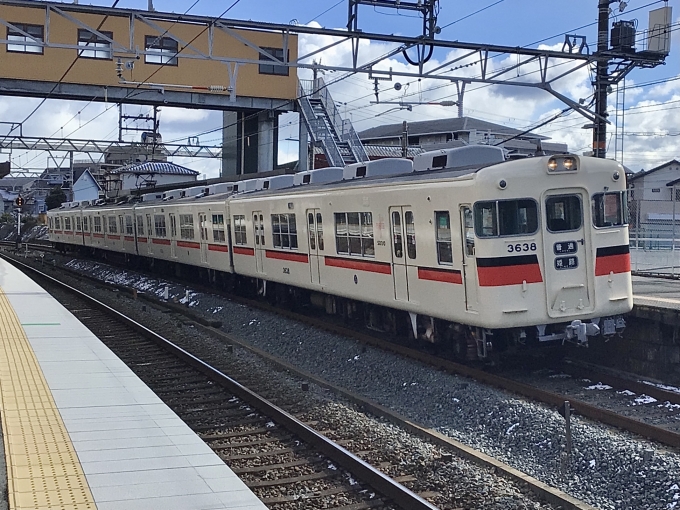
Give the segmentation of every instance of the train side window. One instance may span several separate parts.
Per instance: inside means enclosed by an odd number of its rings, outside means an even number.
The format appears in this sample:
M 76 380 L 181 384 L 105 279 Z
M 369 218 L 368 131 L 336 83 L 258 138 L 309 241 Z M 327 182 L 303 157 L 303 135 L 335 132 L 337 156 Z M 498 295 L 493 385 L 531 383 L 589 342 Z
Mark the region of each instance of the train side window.
M 472 210 L 468 207 L 464 207 L 463 212 L 465 252 L 465 257 L 475 257 L 475 245 L 474 222 Z
M 335 224 L 336 246 L 336 250 L 338 254 L 349 254 L 349 244 L 347 222 L 347 213 L 335 213 Z
M 76 216 L 75 219 L 76 224 L 75 226 L 75 230 L 78 232 L 80 232 L 82 228 L 81 227 L 81 218 L 78 216 Z
M 195 239 L 195 232 L 194 225 L 193 214 L 179 214 L 180 234 L 181 239 Z
M 95 233 L 101 233 L 102 231 L 102 226 L 101 217 L 96 215 L 93 219 L 93 228 Z
M 176 238 L 177 236 L 177 229 L 176 216 L 173 212 L 168 215 L 169 216 L 170 228 L 170 237 L 172 238 Z
M 309 246 L 311 250 L 316 250 L 316 231 L 314 221 L 314 214 L 310 212 L 308 215 L 308 222 L 309 242 Z
M 133 220 L 133 216 L 131 215 L 126 215 L 125 218 L 125 233 L 128 235 L 133 235 L 134 233 Z
M 403 254 L 403 245 L 402 234 L 401 219 L 401 215 L 399 211 L 393 211 L 392 214 L 393 245 L 394 255 L 397 258 L 402 258 Z
M 321 213 L 317 213 L 316 216 L 317 233 L 318 245 L 319 250 L 324 250 L 323 230 L 323 226 L 322 217 Z
M 118 215 L 119 225 L 119 231 L 122 235 L 125 231 L 125 227 L 124 218 L 121 214 L 119 217 Z
M 108 219 L 108 230 L 110 234 L 117 234 L 117 226 L 116 217 L 114 216 L 109 216 Z
M 144 236 L 144 227 L 143 216 L 141 215 L 137 215 L 136 217 L 137 235 L 140 236 Z
M 71 230 L 71 218 L 67 216 L 67 217 L 64 218 L 64 230 L 69 231 Z
M 368 212 L 366 213 L 360 213 L 361 229 L 361 255 L 367 257 L 375 257 L 373 232 L 372 213 Z
M 153 225 L 151 215 L 147 214 L 146 216 L 146 220 L 148 236 L 151 237 L 153 234 Z
M 416 246 L 415 229 L 414 216 L 412 211 L 406 211 L 404 214 L 404 220 L 406 228 L 406 234 L 407 254 L 409 259 L 416 259 Z
M 296 220 L 294 212 L 291 214 L 272 214 L 272 226 L 274 247 L 290 249 L 298 249 Z
M 239 245 L 243 245 L 247 244 L 245 217 L 244 215 L 236 215 L 233 217 L 234 229 L 234 243 Z
M 167 233 L 165 215 L 160 215 L 154 215 L 154 221 L 155 233 L 156 237 L 166 237 Z
M 450 215 L 448 211 L 435 211 L 436 239 L 438 263 L 448 265 L 453 263 L 452 251 L 451 230 Z
M 592 214 L 594 226 L 599 228 L 624 225 L 628 223 L 626 192 L 620 192 L 599 193 L 592 196 Z
M 281 235 L 279 215 L 277 214 L 271 214 L 272 225 L 273 245 L 275 247 L 282 247 L 281 240 Z
M 60 230 L 61 228 L 61 222 L 59 217 L 55 217 L 55 228 L 56 230 Z
M 494 237 L 498 235 L 496 201 L 493 202 L 478 202 L 474 204 L 475 231 L 478 237 Z
M 576 195 L 562 195 L 560 196 L 553 196 L 546 199 L 546 207 L 547 227 L 549 231 L 554 232 L 570 231 L 579 230 L 582 224 L 582 210 L 580 197 Z
M 212 214 L 213 236 L 213 240 L 216 242 L 226 242 L 224 219 L 224 214 Z
M 265 232 L 264 228 L 263 215 L 259 215 L 260 229 L 260 243 L 263 247 L 265 244 Z

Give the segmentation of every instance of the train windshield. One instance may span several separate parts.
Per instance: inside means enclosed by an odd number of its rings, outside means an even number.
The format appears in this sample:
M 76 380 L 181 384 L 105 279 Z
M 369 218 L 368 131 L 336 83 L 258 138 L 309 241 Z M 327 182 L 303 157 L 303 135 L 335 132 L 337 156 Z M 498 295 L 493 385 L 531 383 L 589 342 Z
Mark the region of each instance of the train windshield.
M 625 191 L 618 192 L 599 193 L 592 196 L 592 213 L 594 226 L 599 228 L 624 225 L 628 223 L 628 211 Z
M 474 204 L 475 230 L 478 237 L 486 237 L 528 235 L 535 233 L 538 229 L 538 222 L 537 203 L 532 199 L 519 199 L 517 200 L 509 200 L 478 202 Z
M 546 213 L 547 227 L 549 231 L 554 232 L 572 231 L 581 229 L 583 212 L 582 214 L 581 200 L 578 195 L 561 195 L 559 196 L 552 196 L 546 199 Z

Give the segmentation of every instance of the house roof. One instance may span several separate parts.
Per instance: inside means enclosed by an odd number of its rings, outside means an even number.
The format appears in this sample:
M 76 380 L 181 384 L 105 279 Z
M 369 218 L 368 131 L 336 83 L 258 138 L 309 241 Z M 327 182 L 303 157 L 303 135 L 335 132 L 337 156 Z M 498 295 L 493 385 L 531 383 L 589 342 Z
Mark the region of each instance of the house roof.
M 0 187 L 7 187 L 24 186 L 38 180 L 34 177 L 15 177 L 7 176 L 0 179 Z
M 102 190 L 101 186 L 99 185 L 97 181 L 92 175 L 89 169 L 86 169 L 81 172 L 79 177 L 75 180 L 76 183 L 81 180 L 86 173 L 90 180 L 97 186 L 98 190 Z
M 680 165 L 680 161 L 674 159 L 651 169 L 646 171 L 641 171 L 633 174 L 628 178 L 628 182 L 635 180 L 667 167 L 668 165 L 676 164 Z M 670 182 L 669 185 L 673 185 Z
M 472 130 L 485 131 L 506 135 L 519 135 L 521 131 L 501 125 L 470 117 L 463 117 L 459 118 L 452 118 L 413 122 L 408 123 L 408 136 L 414 136 L 443 133 L 464 132 L 468 132 Z M 359 139 L 364 140 L 401 137 L 403 129 L 402 123 L 394 124 L 373 127 L 358 133 Z M 524 134 L 523 138 L 540 139 L 549 139 L 548 137 L 532 134 Z
M 180 175 L 197 176 L 200 172 L 195 171 L 182 166 L 167 162 L 157 162 L 153 161 L 151 162 L 137 163 L 110 170 L 108 174 L 123 174 L 127 173 L 138 174 L 152 174 L 175 175 Z

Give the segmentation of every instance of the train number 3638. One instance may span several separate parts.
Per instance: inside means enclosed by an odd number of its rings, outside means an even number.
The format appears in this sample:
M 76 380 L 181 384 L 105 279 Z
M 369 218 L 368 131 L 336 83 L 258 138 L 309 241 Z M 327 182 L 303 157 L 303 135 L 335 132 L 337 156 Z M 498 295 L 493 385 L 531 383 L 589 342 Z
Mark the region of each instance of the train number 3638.
M 530 243 L 524 243 L 508 244 L 507 251 L 511 253 L 514 252 L 523 252 L 536 251 L 537 247 L 535 242 Z

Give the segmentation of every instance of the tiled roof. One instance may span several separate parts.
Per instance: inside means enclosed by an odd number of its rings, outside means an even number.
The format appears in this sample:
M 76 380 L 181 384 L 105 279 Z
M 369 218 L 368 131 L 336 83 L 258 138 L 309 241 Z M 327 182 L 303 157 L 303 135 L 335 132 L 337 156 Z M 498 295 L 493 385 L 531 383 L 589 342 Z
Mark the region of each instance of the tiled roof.
M 637 172 L 632 174 L 628 179 L 629 182 L 652 173 L 673 164 L 680 164 L 680 162 L 676 159 L 672 159 L 674 160 L 669 161 L 651 169 L 650 170 Z
M 140 174 L 153 174 L 176 175 L 186 175 L 195 176 L 199 174 L 198 172 L 176 164 L 167 162 L 147 162 L 143 163 L 138 163 L 114 169 L 109 172 L 111 174 L 121 174 L 125 173 Z
M 380 145 L 363 145 L 369 158 L 375 159 L 382 158 L 402 158 L 402 151 L 400 146 Z M 407 157 L 411 158 L 425 151 L 419 147 L 407 147 Z M 324 154 L 323 148 L 314 146 L 314 155 Z

